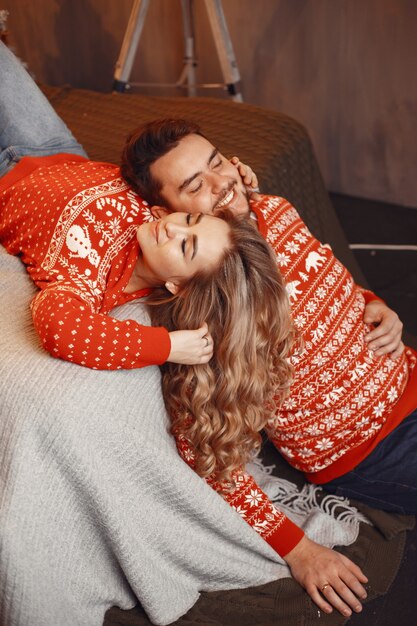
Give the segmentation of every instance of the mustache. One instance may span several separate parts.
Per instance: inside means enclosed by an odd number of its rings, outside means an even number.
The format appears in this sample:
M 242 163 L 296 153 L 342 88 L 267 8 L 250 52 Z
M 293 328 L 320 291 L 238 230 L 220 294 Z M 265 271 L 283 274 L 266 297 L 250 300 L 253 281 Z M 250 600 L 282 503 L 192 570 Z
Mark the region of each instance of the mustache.
M 228 187 L 222 195 L 222 197 L 218 199 L 216 203 L 213 208 L 213 210 L 216 210 L 218 207 L 232 190 L 233 189 L 235 188 L 237 184 L 236 181 L 232 181 L 228 186 Z

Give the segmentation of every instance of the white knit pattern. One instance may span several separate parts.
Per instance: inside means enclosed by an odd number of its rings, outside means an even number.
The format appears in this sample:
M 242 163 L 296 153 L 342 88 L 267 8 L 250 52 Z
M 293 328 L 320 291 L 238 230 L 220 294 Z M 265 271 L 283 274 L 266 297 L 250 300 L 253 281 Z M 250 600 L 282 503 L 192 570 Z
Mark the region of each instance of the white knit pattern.
M 408 350 L 398 359 L 376 356 L 368 349 L 363 337 L 371 329 L 363 322 L 365 300 L 362 289 L 356 285 L 348 270 L 335 258 L 329 245 L 323 245 L 313 237 L 289 202 L 280 197 L 265 197 L 260 206 L 268 225 L 267 241 L 274 247 L 279 268 L 285 279 L 294 322 L 302 337 L 302 347 L 295 350 L 290 359 L 294 369 L 294 378 L 289 396 L 282 406 L 277 406 L 275 415 L 268 424 L 268 435 L 293 466 L 305 472 L 315 472 L 326 468 L 352 448 L 372 438 L 381 428 L 395 403 L 405 388 L 409 372 L 415 365 L 415 356 Z

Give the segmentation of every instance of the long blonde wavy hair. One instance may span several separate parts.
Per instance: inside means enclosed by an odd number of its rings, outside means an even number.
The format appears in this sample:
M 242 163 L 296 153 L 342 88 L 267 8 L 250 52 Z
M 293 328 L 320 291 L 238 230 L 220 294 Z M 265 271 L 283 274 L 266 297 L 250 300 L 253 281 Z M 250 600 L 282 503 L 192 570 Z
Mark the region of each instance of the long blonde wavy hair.
M 231 245 L 219 265 L 208 273 L 199 273 L 184 285 L 176 296 L 168 297 L 165 291 L 154 295 L 152 299 L 151 314 L 153 324 L 163 326 L 170 330 L 198 328 L 206 321 L 214 341 L 214 355 L 208 364 L 191 366 L 167 362 L 162 367 L 162 385 L 165 402 L 172 421 L 172 432 L 175 436 L 182 435 L 189 441 L 195 453 L 195 470 L 202 477 L 210 476 L 219 481 L 233 482 L 232 474 L 244 466 L 261 444 L 260 432 L 269 418 L 272 407 L 272 397 L 284 398 L 289 388 L 292 371 L 287 359 L 294 339 L 294 333 L 286 290 L 272 253 L 264 240 L 248 219 L 233 217 L 226 212 L 223 216 L 229 224 Z

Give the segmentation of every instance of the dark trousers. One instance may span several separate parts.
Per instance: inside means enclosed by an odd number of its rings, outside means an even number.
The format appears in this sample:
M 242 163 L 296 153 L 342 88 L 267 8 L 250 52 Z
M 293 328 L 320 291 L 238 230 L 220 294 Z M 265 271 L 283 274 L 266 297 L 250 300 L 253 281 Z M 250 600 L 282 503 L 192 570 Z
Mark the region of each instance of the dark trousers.
M 375 508 L 398 513 L 417 514 L 417 410 L 415 410 L 392 432 L 384 439 L 376 447 L 355 469 L 340 477 L 321 486 L 327 491 L 334 494 L 356 499 Z

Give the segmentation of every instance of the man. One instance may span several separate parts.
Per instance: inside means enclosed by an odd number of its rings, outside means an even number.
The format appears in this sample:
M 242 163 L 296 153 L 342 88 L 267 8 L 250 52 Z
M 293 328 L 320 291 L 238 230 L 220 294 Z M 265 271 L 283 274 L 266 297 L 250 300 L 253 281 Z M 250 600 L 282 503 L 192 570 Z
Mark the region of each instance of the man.
M 124 177 L 136 191 L 152 205 L 151 212 L 157 217 L 180 208 L 189 212 L 213 214 L 226 207 L 237 213 L 255 218 L 262 233 L 275 251 L 279 267 L 286 281 L 295 325 L 305 344 L 290 357 L 294 370 L 294 380 L 289 398 L 277 410 L 277 416 L 268 426 L 268 435 L 288 461 L 306 474 L 309 480 L 322 484 L 331 491 L 353 493 L 360 499 L 389 510 L 413 512 L 416 505 L 415 478 L 393 477 L 390 464 L 402 465 L 389 449 L 416 457 L 409 443 L 417 429 L 416 356 L 412 349 L 405 349 L 401 339 L 402 325 L 396 314 L 372 293 L 358 287 L 346 269 L 334 257 L 329 247 L 314 239 L 291 205 L 283 199 L 251 196 L 230 162 L 202 135 L 198 126 L 184 120 L 160 120 L 133 131 L 124 148 L 121 171 Z M 296 578 L 322 610 L 330 613 L 332 605 L 345 615 L 362 608 L 357 598 L 366 596 L 362 584 L 366 579 L 358 568 L 335 553 L 310 542 L 305 537 L 284 556 Z M 225 497 L 254 528 L 261 520 L 268 532 L 257 531 L 282 554 L 271 538 L 274 534 L 266 522 L 274 517 L 274 511 L 250 478 L 245 478 L 237 490 Z M 394 482 L 408 490 L 412 504 L 390 492 Z M 244 503 L 254 492 L 259 500 L 256 514 Z M 247 184 L 251 183 L 252 175 L 250 169 L 242 174 Z M 357 478 L 352 471 L 364 467 L 364 477 Z M 186 460 L 191 454 L 186 446 L 180 450 Z M 369 484 L 367 493 L 360 482 Z
M 196 124 L 183 120 L 163 120 L 153 122 L 137 129 L 129 137 L 123 151 L 121 171 L 123 176 L 139 194 L 143 198 L 152 206 L 151 211 L 155 217 L 161 217 L 167 210 L 171 212 L 181 210 L 191 213 L 215 214 L 223 208 L 228 208 L 237 214 L 250 214 L 250 198 L 256 201 L 257 178 L 249 167 L 240 163 L 236 156 L 230 162 L 204 137 Z M 396 313 L 378 299 L 367 306 L 365 323 L 378 325 L 367 335 L 368 346 L 379 356 L 390 353 L 393 358 L 399 357 L 404 348 L 401 339 L 403 326 Z M 241 176 L 237 172 L 238 165 Z

